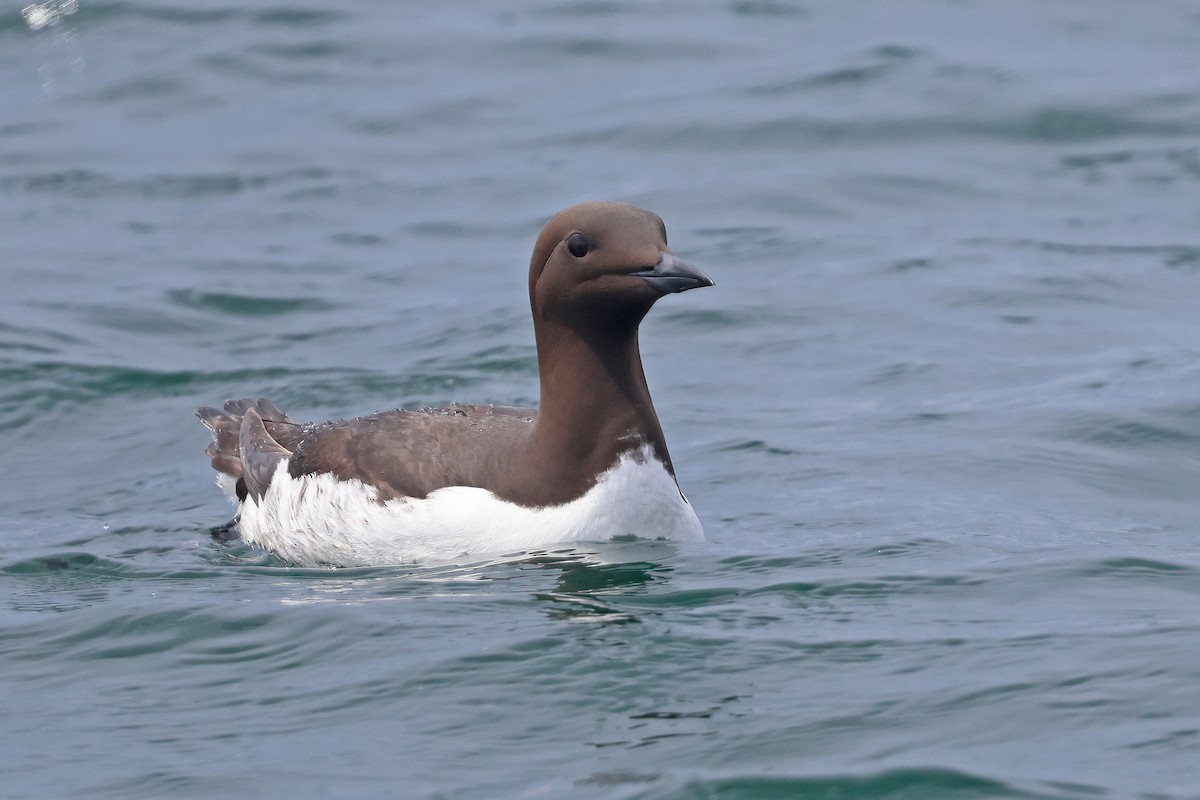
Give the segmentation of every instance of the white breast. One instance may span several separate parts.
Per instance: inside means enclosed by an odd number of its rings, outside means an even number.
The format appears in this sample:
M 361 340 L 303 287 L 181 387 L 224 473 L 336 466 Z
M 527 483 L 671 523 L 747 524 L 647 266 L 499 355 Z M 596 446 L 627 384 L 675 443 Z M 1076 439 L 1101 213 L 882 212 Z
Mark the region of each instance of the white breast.
M 703 530 L 695 513 L 679 491 L 674 480 L 648 448 L 622 456 L 584 496 L 563 505 L 529 509 L 503 500 L 481 488 L 455 486 L 436 490 L 423 499 L 401 499 L 378 503 L 376 490 L 356 480 L 341 481 L 328 474 L 291 478 L 285 460 L 280 464 L 261 502 L 249 497 L 241 506 L 239 527 L 244 540 L 265 547 L 290 560 L 305 564 L 376 565 L 450 559 L 466 554 L 494 554 L 520 552 L 558 543 L 610 540 L 616 535 L 703 542 Z

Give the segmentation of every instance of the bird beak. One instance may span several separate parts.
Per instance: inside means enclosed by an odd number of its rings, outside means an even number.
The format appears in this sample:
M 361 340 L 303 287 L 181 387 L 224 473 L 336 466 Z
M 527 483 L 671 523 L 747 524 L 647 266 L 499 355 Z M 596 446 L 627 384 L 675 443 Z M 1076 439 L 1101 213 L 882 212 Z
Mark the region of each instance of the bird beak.
M 663 294 L 683 292 L 695 288 L 714 286 L 715 282 L 696 266 L 667 252 L 662 252 L 660 261 L 653 268 L 634 272 L 633 275 L 643 278 L 652 288 Z

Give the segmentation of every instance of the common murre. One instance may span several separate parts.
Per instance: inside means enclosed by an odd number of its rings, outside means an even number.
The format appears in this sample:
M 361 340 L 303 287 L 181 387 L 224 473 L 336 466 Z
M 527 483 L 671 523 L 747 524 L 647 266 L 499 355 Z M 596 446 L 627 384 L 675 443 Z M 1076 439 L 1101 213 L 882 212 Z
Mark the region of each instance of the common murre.
M 626 204 L 593 202 L 571 206 L 549 220 L 536 241 L 530 265 L 529 289 L 540 375 L 539 410 L 464 404 L 417 411 L 396 410 L 320 425 L 296 424 L 268 399 L 227 401 L 223 410 L 203 406 L 196 413 L 215 438 L 206 450 L 223 488 L 239 503 L 239 512 L 226 531 L 299 563 L 353 566 L 452 558 L 463 554 L 519 552 L 555 543 L 608 540 L 617 535 L 703 541 L 701 523 L 679 488 L 663 434 L 648 391 L 638 348 L 638 324 L 662 295 L 713 285 L 708 275 L 669 252 L 663 220 L 651 212 Z

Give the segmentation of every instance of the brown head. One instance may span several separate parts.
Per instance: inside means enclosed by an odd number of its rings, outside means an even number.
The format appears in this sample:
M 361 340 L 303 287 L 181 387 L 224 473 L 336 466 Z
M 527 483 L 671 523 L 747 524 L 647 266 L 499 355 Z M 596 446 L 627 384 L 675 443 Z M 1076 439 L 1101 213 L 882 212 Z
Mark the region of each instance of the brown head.
M 624 453 L 643 444 L 650 445 L 658 459 L 673 476 L 673 467 L 646 382 L 638 346 L 638 323 L 661 296 L 714 284 L 706 274 L 669 252 L 663 220 L 647 210 L 619 203 L 591 202 L 569 207 L 548 220 L 537 240 L 530 265 L 529 286 L 539 363 L 541 394 L 538 416 L 521 463 L 539 476 L 548 497 L 576 497 Z
M 583 333 L 618 327 L 636 327 L 659 296 L 714 284 L 701 270 L 674 256 L 668 248 L 664 222 L 654 213 L 634 206 L 609 202 L 588 202 L 569 207 L 552 217 L 543 228 L 534 247 L 529 276 L 530 301 L 535 319 L 562 324 Z

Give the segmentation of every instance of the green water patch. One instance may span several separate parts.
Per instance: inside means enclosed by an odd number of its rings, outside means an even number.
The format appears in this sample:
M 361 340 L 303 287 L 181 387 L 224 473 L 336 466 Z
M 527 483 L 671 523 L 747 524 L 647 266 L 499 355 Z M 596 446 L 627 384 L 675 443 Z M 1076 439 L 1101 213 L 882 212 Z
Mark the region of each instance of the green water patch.
M 256 296 L 228 293 L 178 289 L 166 292 L 167 299 L 172 303 L 200 310 L 213 311 L 232 316 L 245 317 L 259 317 L 276 316 L 304 312 L 321 312 L 336 309 L 338 305 L 322 299 L 310 297 Z
M 125 394 L 155 397 L 188 393 L 195 386 L 240 384 L 256 381 L 275 380 L 298 372 L 280 368 L 210 372 L 187 370 L 153 370 L 114 366 L 96 366 L 50 362 L 36 362 L 28 364 L 0 366 L 0 386 L 9 387 L 7 391 L 0 390 L 0 416 L 6 411 L 37 408 L 43 411 L 49 406 L 65 402 L 79 402 Z
M 751 776 L 694 779 L 679 787 L 656 788 L 631 796 L 640 800 L 799 800 L 981 800 L 985 798 L 1010 798 L 1014 800 L 1063 800 L 1097 796 L 1091 787 L 1022 789 L 1006 783 L 953 770 L 929 768 L 892 770 L 873 774 L 854 774 L 802 777 L 773 777 Z
M 181 581 L 212 580 L 215 574 L 211 569 L 183 568 L 153 569 L 131 558 L 115 558 L 87 551 L 71 550 L 55 550 L 34 555 L 24 555 L 0 562 L 0 574 L 5 577 L 5 590 L 0 598 L 0 606 L 17 613 L 68 612 L 111 604 L 117 597 L 147 593 L 150 585 L 179 586 Z
M 0 562 L 0 573 L 22 578 L 39 578 L 62 579 L 64 585 L 78 585 L 81 580 L 97 584 L 113 581 L 178 581 L 211 580 L 219 573 L 211 567 L 151 566 L 139 557 L 154 549 L 159 556 L 176 551 L 174 546 L 156 548 L 137 548 L 122 552 L 119 558 L 86 551 L 61 550 Z
M 383 245 L 388 243 L 384 237 L 373 233 L 367 233 L 345 231 L 331 234 L 329 239 L 337 244 L 349 247 L 374 247 Z
M 192 609 L 170 609 L 162 611 L 139 611 L 114 615 L 98 624 L 81 627 L 43 642 L 42 652 L 64 656 L 69 655 L 87 660 L 104 659 L 136 659 L 149 655 L 191 646 L 195 643 L 226 639 L 230 636 L 267 627 L 276 619 L 273 615 L 261 614 L 235 617 Z M 272 648 L 254 643 L 255 652 L 270 654 Z
M 35 354 L 41 356 L 49 356 L 82 344 L 81 339 L 50 328 L 27 326 L 16 326 L 0 321 L 0 353 L 6 352 L 16 354 Z M 0 369 L 4 368 L 2 362 L 0 362 Z
M 616 64 L 693 61 L 697 62 L 719 57 L 724 49 L 719 43 L 698 39 L 688 39 L 680 36 L 658 38 L 652 47 L 617 36 L 585 35 L 564 36 L 544 34 L 536 37 L 521 37 L 496 42 L 488 53 L 497 66 L 543 67 L 549 59 L 566 58 Z
M 344 48 L 331 41 L 310 41 L 304 42 L 283 44 L 279 43 L 263 44 L 254 48 L 254 52 L 285 61 L 301 61 L 327 59 L 341 57 L 346 54 Z
M 1200 568 L 1193 564 L 1185 564 L 1134 556 L 1091 561 L 1074 566 L 1071 570 L 1077 575 L 1083 577 L 1113 579 L 1130 579 L 1153 582 L 1158 585 L 1173 583 L 1200 593 Z
M 1200 415 L 1198 406 L 1166 409 L 1143 415 L 1085 414 L 1073 415 L 1056 429 L 1055 434 L 1062 438 L 1113 449 L 1134 451 L 1150 449 L 1194 448 L 1200 445 Z
M 343 12 L 325 9 L 279 6 L 254 13 L 251 18 L 260 25 L 284 28 L 305 28 L 328 25 L 348 19 L 349 15 Z
M 501 345 L 487 347 L 475 351 L 467 355 L 448 358 L 444 355 L 422 359 L 416 363 L 424 367 L 434 367 L 454 373 L 503 374 L 538 374 L 538 365 L 536 352 L 531 345 Z
M 188 84 L 181 79 L 155 75 L 137 78 L 110 86 L 90 94 L 88 99 L 101 104 L 119 103 L 137 99 L 157 100 L 168 99 L 188 92 Z
M 808 17 L 810 12 L 806 6 L 797 3 L 780 0 L 735 0 L 727 5 L 729 12 L 736 17 L 770 19 L 802 19 Z
M 208 404 L 220 404 L 228 395 L 229 387 L 256 386 L 255 394 L 270 394 L 277 404 L 325 408 L 346 403 L 347 397 L 377 396 L 393 398 L 425 398 L 442 396 L 479 382 L 481 376 L 454 372 L 413 371 L 401 376 L 351 369 L 327 370 L 271 368 L 220 371 L 139 369 L 132 367 L 37 362 L 26 364 L 0 364 L 0 429 L 17 425 L 63 406 L 127 396 L 141 398 L 196 397 L 212 390 Z M 537 369 L 522 360 L 480 364 L 480 372 Z
M 1182 179 L 1195 180 L 1200 178 L 1200 147 L 1157 147 L 1153 148 L 1127 148 L 1065 155 L 1059 161 L 1065 169 L 1090 183 L 1119 180 L 1133 184 L 1149 182 L 1170 182 Z
M 63 552 L 26 558 L 15 561 L 0 564 L 0 571 L 6 574 L 26 576 L 57 575 L 67 572 L 99 578 L 123 579 L 140 570 L 128 563 L 86 552 Z

